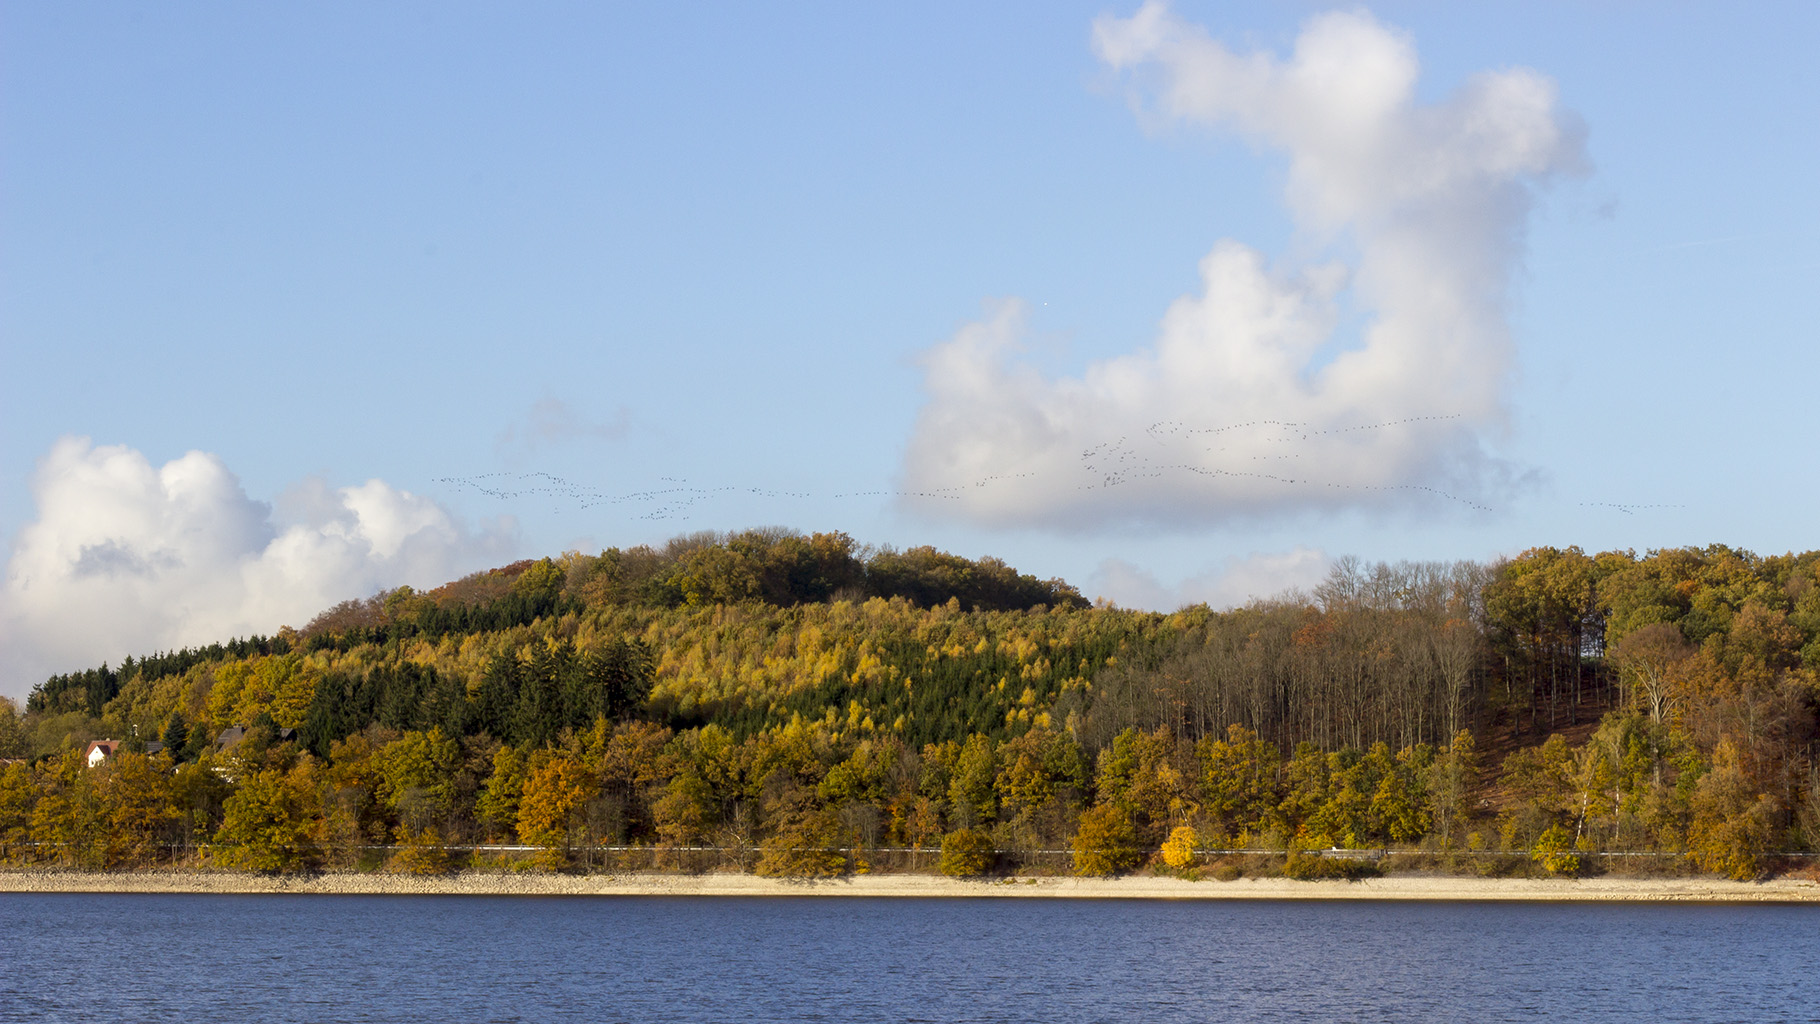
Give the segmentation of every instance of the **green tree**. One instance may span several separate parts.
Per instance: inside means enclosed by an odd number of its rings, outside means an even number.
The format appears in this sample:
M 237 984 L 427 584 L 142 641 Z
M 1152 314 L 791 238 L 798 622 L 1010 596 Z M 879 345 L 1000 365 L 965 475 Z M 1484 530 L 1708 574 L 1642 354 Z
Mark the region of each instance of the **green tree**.
M 172 712 L 165 725 L 161 735 L 161 741 L 174 762 L 180 763 L 186 759 L 185 754 L 189 741 L 189 727 L 181 711 L 177 710 Z
M 306 773 L 296 769 L 288 773 L 268 769 L 251 773 L 225 802 L 223 822 L 214 839 L 221 849 L 217 858 L 223 867 L 269 874 L 307 870 L 314 867 L 320 851 L 313 835 L 318 822 L 312 804 L 313 789 Z
M 675 774 L 678 766 L 666 752 L 672 736 L 670 730 L 655 723 L 638 721 L 610 724 L 600 717 L 581 742 L 583 749 L 582 760 L 598 780 L 599 796 L 612 802 L 614 814 L 603 817 L 597 814 L 594 832 L 616 842 L 626 838 L 618 829 L 636 833 L 650 828 L 650 804 L 661 791 L 664 782 Z
M 370 844 L 385 844 L 393 839 L 391 809 L 383 795 L 385 784 L 380 769 L 380 751 L 392 742 L 385 731 L 375 726 L 330 744 L 331 761 L 322 775 L 321 795 L 323 824 L 319 837 L 325 848 L 325 853 L 337 866 L 348 867 L 358 862 L 363 848 Z
M 1262 831 L 1276 810 L 1279 801 L 1277 786 L 1282 757 L 1276 746 L 1263 741 L 1256 732 L 1235 724 L 1229 726 L 1226 738 L 1204 737 L 1197 746 L 1197 756 L 1201 766 L 1204 809 L 1224 831 Z
M 377 750 L 374 759 L 380 782 L 380 797 L 401 822 L 401 828 L 418 833 L 436 826 L 445 827 L 455 801 L 458 773 L 462 766 L 460 744 L 435 728 L 428 732 L 409 731 Z
M 996 816 L 996 795 L 994 789 L 997 774 L 994 744 L 988 736 L 976 733 L 968 737 L 954 761 L 948 791 L 948 798 L 951 818 L 963 827 L 971 827 L 992 822 Z
M 1431 823 L 1428 811 L 1426 785 L 1432 764 L 1432 751 L 1424 745 L 1400 751 L 1396 764 L 1383 772 L 1371 802 L 1370 813 L 1375 836 L 1394 844 L 1412 844 L 1428 833 Z
M 1160 727 L 1150 734 L 1132 727 L 1117 734 L 1112 745 L 1100 751 L 1094 785 L 1100 802 L 1117 804 L 1127 812 L 1141 841 L 1152 844 L 1160 839 L 1171 825 L 1192 815 L 1197 808 L 1190 773 L 1177 768 L 1178 746 L 1168 729 Z
M 1502 567 L 1485 591 L 1484 600 L 1494 642 L 1525 684 L 1521 696 L 1533 719 L 1546 710 L 1549 727 L 1554 727 L 1562 710 L 1571 723 L 1577 712 L 1585 680 L 1583 652 L 1603 647 L 1606 607 L 1599 595 L 1600 581 L 1614 566 L 1588 557 L 1581 549 L 1544 547 L 1529 550 Z
M 1085 768 L 1078 745 L 1070 735 L 1039 727 L 1003 744 L 998 752 L 1000 768 L 995 784 L 1001 809 L 1013 816 L 1036 810 L 1056 798 L 1070 799 L 1085 788 Z
M 1548 827 L 1564 823 L 1575 804 L 1574 753 L 1563 736 L 1556 734 L 1539 746 L 1514 750 L 1504 761 L 1498 782 L 1508 795 L 1499 821 L 1505 849 L 1515 851 L 1531 848 Z
M 516 834 L 522 797 L 528 773 L 527 758 L 517 749 L 508 744 L 499 747 L 493 758 L 492 770 L 477 800 L 477 812 L 482 822 L 495 835 L 509 836 Z
M 1282 767 L 1283 795 L 1279 810 L 1288 831 L 1293 834 L 1301 831 L 1307 821 L 1328 802 L 1329 760 L 1314 744 L 1305 742 L 1297 745 L 1293 758 Z
M 171 804 L 178 817 L 174 830 L 178 840 L 191 850 L 209 842 L 222 823 L 226 800 L 233 794 L 233 788 L 216 769 L 216 761 L 205 752 L 196 760 L 176 767 L 171 776 Z
M 1296 838 L 1312 847 L 1362 848 L 1376 839 L 1370 823 L 1371 795 L 1376 789 L 1369 785 L 1368 773 L 1359 769 L 1356 761 L 1350 767 L 1332 773 L 1333 789 L 1330 796 L 1304 823 Z M 1336 752 L 1335 758 L 1343 756 Z
M 533 563 L 517 576 L 512 585 L 512 593 L 538 604 L 553 602 L 563 587 L 566 580 L 566 571 L 549 558 L 544 558 Z

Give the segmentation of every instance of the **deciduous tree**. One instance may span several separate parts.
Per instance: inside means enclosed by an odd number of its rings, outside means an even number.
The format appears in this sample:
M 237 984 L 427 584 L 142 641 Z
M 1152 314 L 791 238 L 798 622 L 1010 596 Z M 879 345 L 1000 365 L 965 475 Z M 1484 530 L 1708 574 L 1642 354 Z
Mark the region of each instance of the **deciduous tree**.
M 223 822 L 214 839 L 220 849 L 216 859 L 225 867 L 270 874 L 299 871 L 313 866 L 320 852 L 314 834 L 318 821 L 312 799 L 314 795 L 306 770 L 299 768 L 287 773 L 269 769 L 258 771 L 243 779 L 234 794 L 225 801 Z

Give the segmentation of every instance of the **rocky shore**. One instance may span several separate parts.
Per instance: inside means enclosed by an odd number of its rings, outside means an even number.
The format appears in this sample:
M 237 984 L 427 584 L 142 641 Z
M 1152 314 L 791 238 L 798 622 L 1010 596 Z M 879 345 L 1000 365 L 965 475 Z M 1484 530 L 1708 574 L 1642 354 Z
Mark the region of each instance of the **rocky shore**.
M 1459 901 L 1740 902 L 1820 903 L 1820 882 L 1795 877 L 1748 883 L 1702 878 L 1491 879 L 1451 876 L 1404 875 L 1353 881 L 1300 881 L 1278 878 L 1190 881 L 1168 877 L 1134 876 L 1117 878 L 1025 877 L 970 881 L 922 874 L 871 874 L 831 880 L 787 880 L 735 873 L 680 874 L 640 873 L 573 875 L 468 871 L 443 877 L 344 872 L 275 877 L 215 871 L 156 871 L 112 873 L 16 869 L 0 871 L 0 893 L 88 892 L 141 893 L 552 896 L 690 896 L 845 897 L 1441 900 Z

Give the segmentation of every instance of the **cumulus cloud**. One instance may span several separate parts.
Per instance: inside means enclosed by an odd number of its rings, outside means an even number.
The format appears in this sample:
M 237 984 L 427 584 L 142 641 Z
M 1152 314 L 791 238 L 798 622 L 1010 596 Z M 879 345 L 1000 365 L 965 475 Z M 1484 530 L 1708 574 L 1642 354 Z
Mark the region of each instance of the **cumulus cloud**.
M 1502 428 L 1512 345 L 1504 307 L 1537 187 L 1584 166 L 1582 131 L 1557 105 L 1553 82 L 1526 68 L 1478 74 L 1442 103 L 1417 101 L 1418 58 L 1409 39 L 1363 12 L 1321 15 L 1306 22 L 1289 56 L 1235 52 L 1154 2 L 1131 17 L 1097 20 L 1093 44 L 1102 62 L 1123 76 L 1146 119 L 1224 130 L 1287 158 L 1283 200 L 1308 258 L 1270 258 L 1239 241 L 1220 240 L 1200 263 L 1200 288 L 1167 309 L 1153 343 L 1088 367 L 1080 377 L 1050 377 L 1024 359 L 1026 306 L 1004 301 L 924 356 L 926 401 L 903 464 L 906 490 L 950 499 L 924 504 L 986 524 L 1078 528 L 1112 525 L 1195 525 L 1295 511 L 1427 503 L 1482 509 L 1510 486 L 1514 471 L 1490 453 L 1484 440 Z
M 1172 611 L 1188 605 L 1205 604 L 1217 610 L 1241 606 L 1256 598 L 1267 598 L 1293 591 L 1310 591 L 1327 576 L 1333 562 L 1323 550 L 1300 547 L 1288 552 L 1228 556 L 1225 560 L 1171 586 L 1163 584 L 1152 572 L 1120 559 L 1110 558 L 1101 563 L 1089 579 L 1088 592 L 1123 608 L 1163 611 Z
M 220 458 L 197 450 L 155 468 L 142 453 L 124 446 L 95 446 L 88 438 L 66 437 L 41 460 L 33 483 L 38 515 L 16 538 L 0 596 L 0 647 L 6 651 L 0 691 L 20 695 L 49 674 L 117 662 L 129 653 L 142 654 L 301 625 L 333 603 L 403 584 L 432 586 L 510 557 L 515 541 L 513 525 L 504 520 L 479 531 L 467 530 L 435 502 L 376 480 L 341 489 L 306 480 L 271 505 L 252 500 Z

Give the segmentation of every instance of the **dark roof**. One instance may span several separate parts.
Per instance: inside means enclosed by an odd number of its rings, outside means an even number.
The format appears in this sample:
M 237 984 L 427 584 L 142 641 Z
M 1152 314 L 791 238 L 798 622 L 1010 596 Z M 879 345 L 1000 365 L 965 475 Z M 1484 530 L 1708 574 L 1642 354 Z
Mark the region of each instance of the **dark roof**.
M 245 738 L 246 727 L 234 726 L 222 731 L 217 738 L 215 746 L 218 751 L 225 751 L 236 745 Z M 297 738 L 297 731 L 293 728 L 278 728 L 275 732 L 274 740 L 278 742 L 294 742 Z

